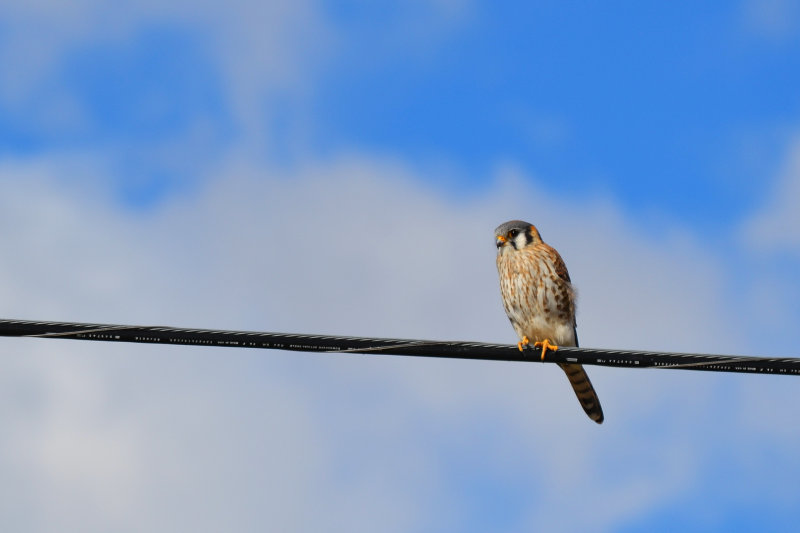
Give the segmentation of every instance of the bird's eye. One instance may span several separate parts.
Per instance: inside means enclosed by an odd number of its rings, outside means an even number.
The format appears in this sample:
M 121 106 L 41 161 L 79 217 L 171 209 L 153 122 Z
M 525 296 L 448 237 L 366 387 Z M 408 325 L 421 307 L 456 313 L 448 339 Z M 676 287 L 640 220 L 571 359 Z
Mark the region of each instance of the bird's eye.
M 519 232 L 517 229 L 514 229 L 510 231 L 509 234 L 512 239 L 516 237 L 517 236 Z

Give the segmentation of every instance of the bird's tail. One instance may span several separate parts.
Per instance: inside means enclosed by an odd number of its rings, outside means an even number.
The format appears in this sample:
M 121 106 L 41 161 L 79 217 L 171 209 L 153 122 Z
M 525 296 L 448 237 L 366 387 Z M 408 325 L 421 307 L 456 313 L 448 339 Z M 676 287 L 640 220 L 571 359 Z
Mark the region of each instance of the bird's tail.
M 559 363 L 559 365 L 565 372 L 581 405 L 588 416 L 598 424 L 603 423 L 604 417 L 598 397 L 582 365 L 578 364 L 563 364 Z

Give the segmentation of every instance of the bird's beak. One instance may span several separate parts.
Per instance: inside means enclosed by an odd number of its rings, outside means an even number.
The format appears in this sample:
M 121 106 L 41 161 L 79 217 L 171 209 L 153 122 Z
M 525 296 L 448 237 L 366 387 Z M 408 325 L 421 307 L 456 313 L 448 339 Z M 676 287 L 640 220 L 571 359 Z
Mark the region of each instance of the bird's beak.
M 498 235 L 496 238 L 496 244 L 497 248 L 499 248 L 503 246 L 507 241 L 506 237 L 502 236 L 503 235 Z

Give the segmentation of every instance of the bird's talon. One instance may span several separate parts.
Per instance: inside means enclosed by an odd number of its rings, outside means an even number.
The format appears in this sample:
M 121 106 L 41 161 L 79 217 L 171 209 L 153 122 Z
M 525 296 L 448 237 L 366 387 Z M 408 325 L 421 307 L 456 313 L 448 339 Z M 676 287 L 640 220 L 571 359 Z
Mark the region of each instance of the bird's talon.
M 541 360 L 543 361 L 545 360 L 545 356 L 548 349 L 552 351 L 558 350 L 558 346 L 550 343 L 549 339 L 545 339 L 542 341 L 538 341 L 533 344 L 534 348 L 542 347 Z M 527 337 L 524 338 L 527 339 Z
M 528 346 L 530 341 L 527 337 L 528 336 L 523 336 L 523 338 L 521 342 L 517 343 L 518 348 L 520 352 L 524 351 L 524 348 Z

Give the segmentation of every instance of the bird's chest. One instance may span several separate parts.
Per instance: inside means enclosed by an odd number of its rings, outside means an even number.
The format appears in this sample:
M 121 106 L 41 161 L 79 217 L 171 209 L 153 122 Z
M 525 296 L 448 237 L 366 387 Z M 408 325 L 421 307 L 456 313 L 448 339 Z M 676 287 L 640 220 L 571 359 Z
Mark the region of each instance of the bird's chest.
M 502 297 L 505 309 L 513 325 L 521 324 L 533 325 L 533 323 L 544 322 L 559 319 L 564 309 L 563 302 L 565 302 L 563 281 L 558 278 L 550 265 L 535 254 L 509 254 L 498 255 L 498 268 Z

